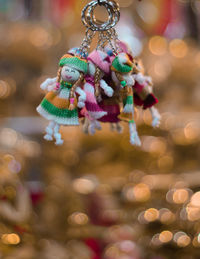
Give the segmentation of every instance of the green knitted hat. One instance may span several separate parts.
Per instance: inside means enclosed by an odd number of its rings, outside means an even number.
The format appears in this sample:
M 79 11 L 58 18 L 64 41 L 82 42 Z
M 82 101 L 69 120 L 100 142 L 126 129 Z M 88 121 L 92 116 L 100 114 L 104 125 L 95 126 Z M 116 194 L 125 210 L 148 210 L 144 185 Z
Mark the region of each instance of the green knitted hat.
M 129 58 L 127 54 L 123 53 L 123 55 L 120 55 L 120 54 L 116 57 L 114 59 L 112 63 L 111 70 L 122 73 L 128 73 L 132 71 L 133 67 L 133 65 Z
M 59 63 L 59 66 L 64 67 L 62 66 L 68 65 L 68 66 L 73 68 L 79 71 L 85 73 L 83 74 L 87 74 L 88 70 L 88 65 L 86 60 L 85 59 L 81 59 L 81 58 L 77 56 L 74 56 L 67 54 L 65 55 L 61 58 L 61 59 Z

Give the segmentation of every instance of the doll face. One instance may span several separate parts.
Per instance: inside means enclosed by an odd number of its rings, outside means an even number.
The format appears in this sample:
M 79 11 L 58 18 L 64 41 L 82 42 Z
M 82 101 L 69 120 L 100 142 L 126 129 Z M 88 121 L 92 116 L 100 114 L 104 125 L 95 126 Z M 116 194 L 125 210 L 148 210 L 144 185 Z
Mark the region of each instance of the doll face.
M 63 81 L 68 81 L 66 82 L 72 83 L 76 82 L 79 78 L 80 76 L 80 72 L 77 70 L 68 66 L 65 66 L 62 68 L 61 75 Z

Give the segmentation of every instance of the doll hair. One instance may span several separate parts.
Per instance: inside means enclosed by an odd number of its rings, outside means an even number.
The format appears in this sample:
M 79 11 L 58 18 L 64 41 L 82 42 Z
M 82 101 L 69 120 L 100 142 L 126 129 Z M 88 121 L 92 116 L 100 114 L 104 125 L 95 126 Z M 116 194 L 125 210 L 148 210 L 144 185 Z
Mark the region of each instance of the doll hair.
M 115 74 L 117 78 L 119 81 L 120 82 L 124 81 L 123 75 L 121 73 L 117 72 L 115 72 Z
M 70 92 L 70 98 L 74 98 L 74 95 L 77 87 L 80 86 L 80 85 L 84 79 L 84 77 L 83 73 L 80 73 L 80 77 L 79 78 L 73 85 Z
M 124 81 L 124 78 L 122 74 L 118 72 L 115 73 L 115 74 L 117 78 L 119 81 L 120 82 Z M 122 93 L 123 91 L 123 95 L 124 93 L 127 97 L 129 93 L 128 94 L 129 90 L 129 89 L 130 88 L 126 87 L 125 88 L 120 90 Z
M 61 74 L 62 68 L 61 66 L 58 70 L 57 75 L 57 81 L 56 81 L 58 85 L 60 83 L 61 79 Z
M 71 89 L 70 94 L 70 98 L 73 98 L 74 96 L 75 91 L 78 86 L 83 80 L 84 78 L 83 73 L 80 73 L 80 77 L 79 78 L 74 84 Z M 62 68 L 61 66 L 58 70 L 57 75 L 57 81 L 55 82 L 60 83 L 61 79 L 61 74 Z
M 94 81 L 95 85 L 95 95 L 97 98 L 100 94 L 100 87 L 99 83 L 101 78 L 101 69 L 98 67 L 96 67 L 95 75 L 94 79 L 95 77 L 95 83 Z

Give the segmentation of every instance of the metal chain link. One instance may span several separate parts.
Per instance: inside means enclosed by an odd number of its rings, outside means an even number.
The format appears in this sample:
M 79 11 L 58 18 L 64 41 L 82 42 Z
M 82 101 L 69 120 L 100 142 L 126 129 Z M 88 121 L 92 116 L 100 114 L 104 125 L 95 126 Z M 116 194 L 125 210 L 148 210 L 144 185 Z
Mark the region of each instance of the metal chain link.
M 87 57 L 88 56 L 89 48 L 90 50 L 91 43 L 94 37 L 96 32 L 91 30 L 88 27 L 85 34 L 85 36 L 82 43 L 81 44 L 79 49 L 82 57 L 85 57 L 83 56 Z
M 99 0 L 93 0 L 84 7 L 82 11 L 82 21 L 84 25 L 92 30 L 99 31 L 104 31 L 108 30 L 116 25 L 120 18 L 120 14 L 119 5 L 113 0 L 102 0 L 99 2 Z M 109 16 L 108 21 L 104 22 L 97 21 L 94 15 L 94 10 L 99 3 L 100 3 L 100 5 L 105 7 L 107 9 Z
M 87 29 L 86 30 L 85 37 L 79 49 L 82 57 L 87 56 L 90 48 L 91 43 L 97 31 L 98 33 L 98 40 L 97 49 L 105 50 L 104 49 L 104 48 L 107 44 L 110 45 L 114 55 L 117 55 L 119 49 L 119 45 L 117 44 L 118 40 L 118 36 L 114 28 L 114 27 L 118 22 L 120 18 L 120 12 L 118 3 L 117 3 L 113 0 L 93 0 L 84 7 L 82 11 L 82 21 L 84 25 Z M 99 5 L 103 6 L 107 9 L 109 17 L 108 16 L 108 21 L 104 22 L 96 20 L 94 13 L 94 9 L 95 9 L 97 5 Z

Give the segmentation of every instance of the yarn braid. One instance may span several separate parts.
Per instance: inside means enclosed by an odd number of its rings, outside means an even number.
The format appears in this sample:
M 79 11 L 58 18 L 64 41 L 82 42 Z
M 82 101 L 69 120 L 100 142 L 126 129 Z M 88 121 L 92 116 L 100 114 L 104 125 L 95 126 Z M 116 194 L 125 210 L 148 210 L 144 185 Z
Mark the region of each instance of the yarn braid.
M 57 75 L 57 81 L 55 81 L 59 84 L 61 80 L 61 74 L 62 68 L 61 66 L 58 70 Z
M 115 74 L 120 83 L 125 80 L 124 79 L 124 78 L 122 74 L 118 72 L 115 72 Z
M 79 78 L 73 85 L 70 91 L 70 93 L 69 98 L 72 99 L 74 98 L 75 92 L 77 87 L 80 86 L 81 82 L 82 83 L 84 79 L 84 74 L 82 73 L 80 73 L 80 77 Z M 69 110 L 73 110 L 75 108 L 74 103 L 70 103 Z
M 120 87 L 120 96 L 122 99 L 122 100 L 126 98 L 129 94 L 129 87 L 125 86 L 122 90 Z M 124 78 L 122 74 L 118 72 L 115 73 L 115 74 L 120 83 L 125 80 L 124 79 Z
M 100 84 L 101 74 L 102 72 L 100 68 L 98 67 L 96 67 L 95 76 L 95 95 L 97 98 L 100 94 Z

